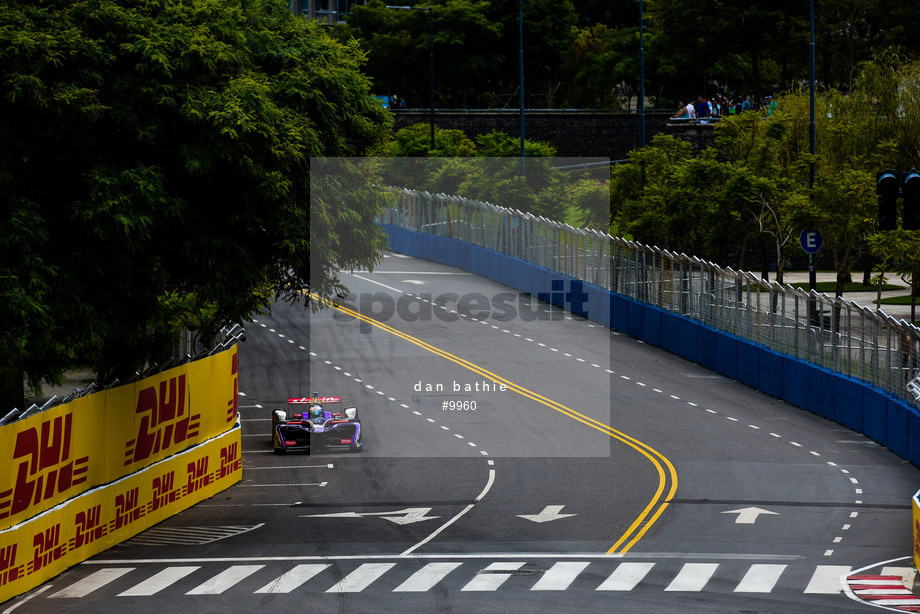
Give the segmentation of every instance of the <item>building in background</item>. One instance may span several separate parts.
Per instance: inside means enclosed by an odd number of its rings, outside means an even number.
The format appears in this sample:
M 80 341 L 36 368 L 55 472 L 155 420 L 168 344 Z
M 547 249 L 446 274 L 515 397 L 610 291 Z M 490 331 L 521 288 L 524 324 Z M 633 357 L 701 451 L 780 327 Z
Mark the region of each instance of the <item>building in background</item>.
M 290 0 L 290 8 L 295 15 L 302 15 L 311 19 L 315 19 L 324 24 L 332 26 L 338 23 L 344 23 L 344 17 L 350 10 L 352 5 L 358 2 L 363 3 L 363 0 Z

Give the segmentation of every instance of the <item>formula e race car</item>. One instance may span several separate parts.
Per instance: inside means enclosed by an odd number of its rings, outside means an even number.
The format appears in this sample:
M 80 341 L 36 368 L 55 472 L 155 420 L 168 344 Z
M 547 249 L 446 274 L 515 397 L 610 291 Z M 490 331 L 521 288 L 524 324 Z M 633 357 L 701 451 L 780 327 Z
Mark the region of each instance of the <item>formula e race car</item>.
M 357 408 L 353 407 L 342 409 L 341 397 L 321 397 L 318 392 L 314 392 L 312 397 L 288 398 L 288 410 L 275 409 L 272 413 L 273 444 L 275 453 L 284 453 L 290 451 L 305 451 L 311 453 L 326 449 L 343 449 L 357 452 L 363 449 L 361 425 L 358 419 Z

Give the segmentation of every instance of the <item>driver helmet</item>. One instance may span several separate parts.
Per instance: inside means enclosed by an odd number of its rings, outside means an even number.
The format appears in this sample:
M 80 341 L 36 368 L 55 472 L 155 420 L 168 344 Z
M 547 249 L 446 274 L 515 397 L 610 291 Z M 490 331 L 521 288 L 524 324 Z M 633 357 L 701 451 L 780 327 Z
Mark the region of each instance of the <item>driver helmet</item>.
M 310 407 L 309 414 L 310 418 L 319 418 L 323 416 L 323 411 L 322 406 L 317 404 Z

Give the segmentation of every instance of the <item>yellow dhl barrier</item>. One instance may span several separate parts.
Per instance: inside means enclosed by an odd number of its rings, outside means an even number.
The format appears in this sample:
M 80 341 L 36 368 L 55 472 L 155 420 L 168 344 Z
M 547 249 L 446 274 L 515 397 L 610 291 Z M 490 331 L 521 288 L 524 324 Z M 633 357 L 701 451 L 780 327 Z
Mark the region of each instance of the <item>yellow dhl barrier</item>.
M 915 569 L 920 571 L 920 490 L 913 496 L 912 503 L 913 535 L 913 560 Z
M 0 603 L 35 587 L 72 566 L 231 486 L 242 478 L 241 431 L 238 420 L 232 430 L 124 478 L 78 496 L 11 529 L 0 531 Z
M 13 526 L 90 489 L 112 482 L 229 430 L 236 423 L 238 383 L 238 349 L 235 345 L 221 353 L 171 369 L 137 382 L 86 396 L 0 428 L 0 466 L 9 469 L 0 473 L 0 530 Z

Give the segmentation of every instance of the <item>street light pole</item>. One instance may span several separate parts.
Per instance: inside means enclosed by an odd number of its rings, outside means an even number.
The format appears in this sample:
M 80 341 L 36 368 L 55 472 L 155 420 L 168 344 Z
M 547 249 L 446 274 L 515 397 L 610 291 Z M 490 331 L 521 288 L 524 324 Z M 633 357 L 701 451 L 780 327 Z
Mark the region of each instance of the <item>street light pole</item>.
M 435 148 L 435 101 L 434 78 L 433 27 L 433 7 L 428 5 L 427 9 L 429 13 L 429 71 L 430 93 L 430 149 L 432 152 Z
M 523 0 L 519 0 L 519 73 L 520 81 L 519 85 L 520 95 L 520 142 L 521 164 L 522 176 L 526 175 L 525 146 L 525 105 L 524 82 L 524 57 L 523 34 Z
M 816 122 L 815 99 L 815 60 L 814 17 L 814 0 L 810 0 L 810 122 L 809 127 L 811 160 L 809 170 L 809 183 L 811 198 L 814 198 L 813 191 L 815 179 L 815 174 L 814 157 L 816 153 Z M 816 287 L 816 267 L 813 259 L 813 255 L 809 255 L 809 287 L 810 291 L 815 291 Z
M 640 61 L 639 105 L 640 123 L 640 143 L 641 147 L 645 147 L 646 143 L 645 125 L 644 96 L 644 40 L 643 42 L 644 28 L 643 0 L 640 0 L 639 6 L 640 8 L 640 50 L 639 48 Z
M 399 10 L 427 10 L 429 14 L 429 71 L 430 93 L 430 150 L 435 150 L 435 99 L 434 76 L 434 56 L 433 47 L 434 43 L 433 34 L 433 6 L 424 7 L 406 6 L 395 6 L 387 5 L 385 8 Z

